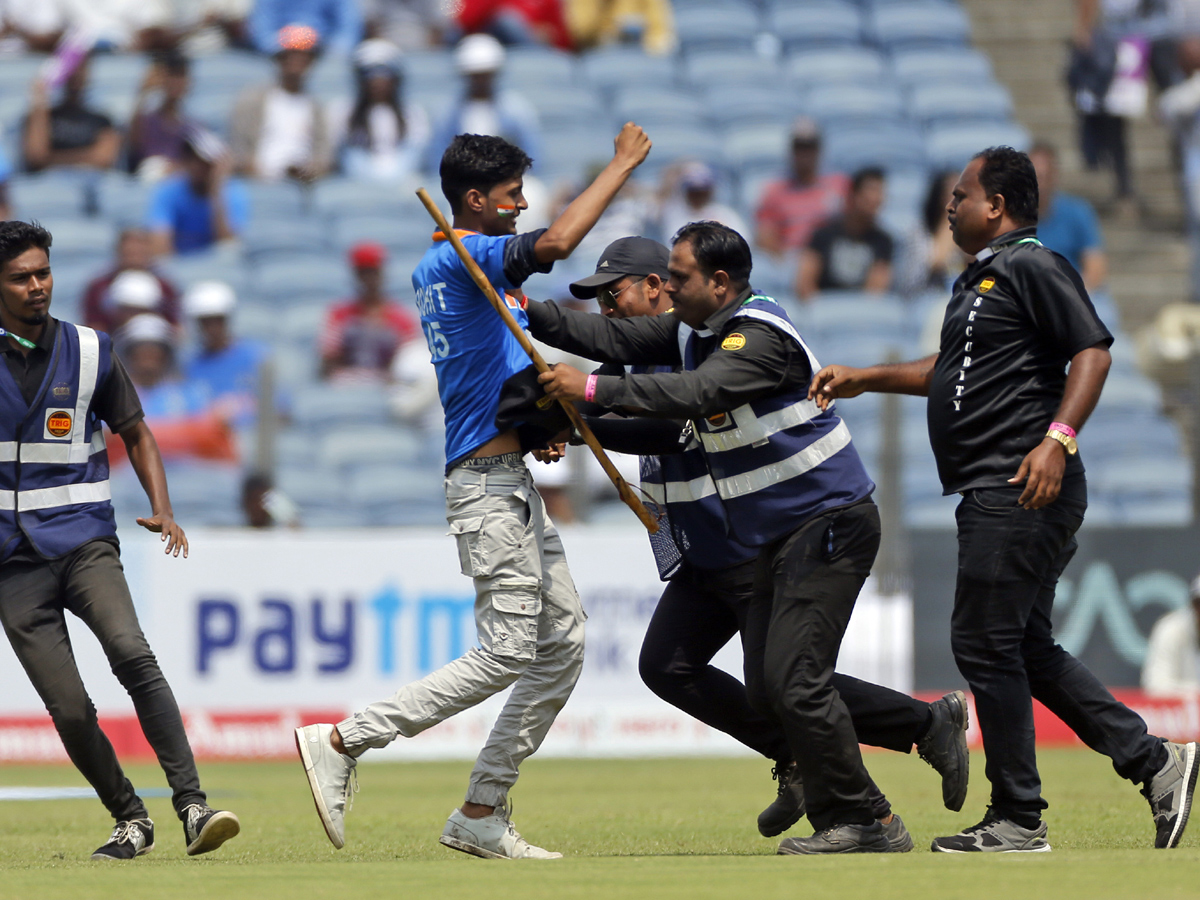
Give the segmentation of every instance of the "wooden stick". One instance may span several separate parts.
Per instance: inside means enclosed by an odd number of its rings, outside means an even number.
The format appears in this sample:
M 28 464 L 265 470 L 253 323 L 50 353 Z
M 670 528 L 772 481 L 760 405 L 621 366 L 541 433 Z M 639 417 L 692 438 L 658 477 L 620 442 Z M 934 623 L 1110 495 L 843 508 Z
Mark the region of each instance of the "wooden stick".
M 549 367 L 497 292 L 425 189 L 419 188 L 417 195 L 444 235 L 449 239 L 470 275 L 533 362 L 539 372 L 549 371 Z M 585 441 L 616 488 L 620 499 L 628 505 L 651 534 L 658 532 L 658 522 L 625 481 L 575 407 L 571 402 L 559 399 L 559 402 L 573 425 Z

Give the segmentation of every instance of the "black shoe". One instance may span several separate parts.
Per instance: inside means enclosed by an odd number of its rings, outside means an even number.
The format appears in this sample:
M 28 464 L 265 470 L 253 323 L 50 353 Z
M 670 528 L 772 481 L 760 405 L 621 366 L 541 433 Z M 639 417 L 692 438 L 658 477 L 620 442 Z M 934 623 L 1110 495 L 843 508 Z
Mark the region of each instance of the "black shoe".
M 1155 847 L 1165 849 L 1177 847 L 1188 821 L 1197 780 L 1197 744 L 1193 742 L 1185 744 L 1166 742 L 1169 759 L 1163 768 L 1145 784 L 1142 792 L 1149 802 L 1156 827 Z
M 835 826 L 816 833 L 809 838 L 786 838 L 779 845 L 776 855 L 801 855 L 847 853 L 884 853 L 893 852 L 883 825 L 876 820 L 869 825 L 849 824 Z
M 917 744 L 918 755 L 942 776 L 943 803 L 946 808 L 956 812 L 962 809 L 967 795 L 969 776 L 969 754 L 966 737 L 968 725 L 968 710 L 965 693 L 961 691 L 953 691 L 931 704 L 932 722 L 926 734 Z
M 805 803 L 802 780 L 795 762 L 778 762 L 772 770 L 772 778 L 779 782 L 777 798 L 758 817 L 757 823 L 760 833 L 765 837 L 773 837 L 791 828 L 805 813 Z
M 891 853 L 905 853 L 913 850 L 914 844 L 911 836 L 899 815 L 893 813 L 891 821 L 886 824 L 880 823 L 888 840 Z
M 197 803 L 185 807 L 183 822 L 188 855 L 199 855 L 216 849 L 240 832 L 240 822 L 234 813 L 227 811 L 218 811 Z
M 128 860 L 144 854 L 154 849 L 154 831 L 153 822 L 148 818 L 118 822 L 107 843 L 98 848 L 90 857 L 95 860 Z

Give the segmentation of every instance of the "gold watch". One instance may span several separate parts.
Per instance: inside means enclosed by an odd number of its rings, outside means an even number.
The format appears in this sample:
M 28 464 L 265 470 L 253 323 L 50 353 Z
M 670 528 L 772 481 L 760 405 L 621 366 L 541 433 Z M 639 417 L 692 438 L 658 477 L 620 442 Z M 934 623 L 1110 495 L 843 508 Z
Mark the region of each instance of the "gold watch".
M 1057 441 L 1063 445 L 1068 455 L 1073 456 L 1077 454 L 1078 448 L 1076 438 L 1072 437 L 1061 431 L 1054 429 L 1047 431 L 1047 436 Z

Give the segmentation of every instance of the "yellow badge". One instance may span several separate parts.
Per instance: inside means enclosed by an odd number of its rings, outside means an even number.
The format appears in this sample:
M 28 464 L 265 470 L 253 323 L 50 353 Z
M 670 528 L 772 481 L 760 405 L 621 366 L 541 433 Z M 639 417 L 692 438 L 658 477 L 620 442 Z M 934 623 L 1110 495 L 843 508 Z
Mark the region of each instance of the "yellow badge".
M 731 351 L 741 350 L 746 344 L 745 336 L 740 333 L 732 333 L 725 338 L 721 344 L 721 349 Z
M 986 278 L 980 284 L 977 290 L 981 293 L 987 293 L 994 285 L 996 281 L 992 278 Z
M 72 427 L 72 417 L 69 412 L 59 410 L 50 412 L 46 420 L 46 430 L 51 437 L 58 438 L 64 437 L 71 433 Z

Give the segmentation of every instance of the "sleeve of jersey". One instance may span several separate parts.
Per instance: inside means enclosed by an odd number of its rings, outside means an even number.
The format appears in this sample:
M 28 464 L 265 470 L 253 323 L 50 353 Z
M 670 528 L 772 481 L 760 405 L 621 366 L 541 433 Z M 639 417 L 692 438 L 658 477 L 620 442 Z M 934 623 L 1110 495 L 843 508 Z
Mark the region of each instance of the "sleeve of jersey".
M 499 291 L 519 289 L 531 274 L 551 272 L 553 262 L 539 263 L 534 248 L 545 228 L 522 234 L 498 236 L 470 235 L 463 240 L 464 245 L 488 278 L 492 285 Z
M 1113 337 L 1097 314 L 1080 277 L 1068 263 L 1053 253 L 1028 251 L 1014 261 L 1013 269 L 1020 297 L 1026 298 L 1031 307 L 1030 313 L 1039 330 L 1050 343 L 1068 357 L 1097 344 L 1111 345 Z
M 739 322 L 735 334 L 740 334 L 745 342 L 726 339 L 693 371 L 597 378 L 595 401 L 604 406 L 631 409 L 653 417 L 702 418 L 729 411 L 774 391 L 784 384 L 805 380 L 809 366 L 803 353 L 790 351 L 787 338 L 769 325 L 749 321 Z
M 561 307 L 553 301 L 541 302 L 530 301 L 526 307 L 530 332 L 534 338 L 558 349 L 600 362 L 636 365 L 678 365 L 680 361 L 678 341 L 678 320 L 669 315 L 613 320 L 599 314 L 585 313 Z
M 94 396 L 93 409 L 98 417 L 105 422 L 114 434 L 120 434 L 135 425 L 144 418 L 142 405 L 132 382 L 119 358 L 114 353 L 109 374 Z

